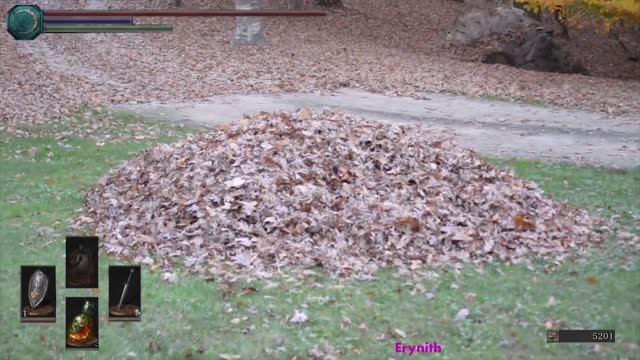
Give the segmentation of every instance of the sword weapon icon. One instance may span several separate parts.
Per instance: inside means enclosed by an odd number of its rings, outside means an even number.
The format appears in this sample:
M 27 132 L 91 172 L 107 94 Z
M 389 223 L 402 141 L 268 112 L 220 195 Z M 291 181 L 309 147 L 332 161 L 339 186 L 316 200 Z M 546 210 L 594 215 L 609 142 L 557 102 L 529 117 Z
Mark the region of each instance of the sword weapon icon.
M 117 309 L 120 310 L 121 307 L 125 297 L 130 284 L 131 277 L 134 271 L 134 269 L 131 269 L 130 272 L 127 282 L 126 282 L 121 295 L 118 305 Z

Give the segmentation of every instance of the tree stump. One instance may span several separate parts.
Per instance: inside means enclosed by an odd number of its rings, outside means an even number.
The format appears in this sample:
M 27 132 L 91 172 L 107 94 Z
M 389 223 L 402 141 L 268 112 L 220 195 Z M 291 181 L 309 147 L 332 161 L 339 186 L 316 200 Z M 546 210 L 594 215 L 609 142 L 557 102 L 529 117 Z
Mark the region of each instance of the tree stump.
M 234 46 L 253 45 L 264 45 L 267 43 L 264 31 L 264 24 L 263 17 L 247 17 L 244 16 L 236 18 L 236 28 L 234 40 Z M 259 10 L 262 6 L 262 0 L 235 0 L 236 8 L 238 10 Z

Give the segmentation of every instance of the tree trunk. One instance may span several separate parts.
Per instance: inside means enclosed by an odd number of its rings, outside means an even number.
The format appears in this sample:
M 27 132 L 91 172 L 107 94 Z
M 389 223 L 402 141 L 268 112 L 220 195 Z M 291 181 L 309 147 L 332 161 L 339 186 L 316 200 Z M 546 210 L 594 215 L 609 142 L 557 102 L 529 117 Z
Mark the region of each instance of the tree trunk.
M 290 10 L 302 10 L 304 7 L 304 0 L 287 0 L 287 8 Z
M 263 17 L 236 17 L 236 29 L 234 41 L 234 45 L 238 46 L 243 45 L 262 45 L 266 43 L 264 32 L 264 26 Z M 235 0 L 236 8 L 238 10 L 259 10 L 262 6 L 262 0 Z
M 334 8 L 343 8 L 343 5 L 342 0 L 316 0 L 316 5 L 321 7 Z

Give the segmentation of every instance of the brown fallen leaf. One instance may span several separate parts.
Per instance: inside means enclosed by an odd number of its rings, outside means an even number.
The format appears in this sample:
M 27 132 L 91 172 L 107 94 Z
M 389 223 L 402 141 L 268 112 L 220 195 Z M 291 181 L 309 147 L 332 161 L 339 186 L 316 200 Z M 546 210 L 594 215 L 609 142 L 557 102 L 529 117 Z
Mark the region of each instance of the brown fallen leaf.
M 232 282 L 224 281 L 222 281 L 218 283 L 218 289 L 220 293 L 221 293 L 223 298 L 227 298 L 231 296 L 236 290 L 236 284 Z
M 258 290 L 254 287 L 244 287 L 242 290 L 244 294 L 253 294 L 257 292 Z
M 262 158 L 265 164 L 271 167 L 276 168 L 281 168 L 280 164 L 275 161 L 274 161 L 273 157 L 268 154 L 264 154 Z M 279 185 L 281 184 L 276 184 Z
M 419 293 L 421 294 L 427 291 L 424 285 L 420 283 L 416 283 L 413 288 L 412 293 L 412 295 L 415 295 Z
M 313 348 L 308 351 L 307 355 L 313 360 L 340 360 L 340 351 L 336 350 L 334 346 L 327 341 L 325 342 L 319 345 L 314 346 Z
M 158 344 L 155 340 L 150 340 L 147 346 L 148 351 L 154 353 L 159 352 L 160 350 L 160 348 Z
M 313 116 L 313 112 L 308 106 L 304 106 L 302 110 L 301 111 L 301 118 L 305 120 L 310 120 Z
M 416 271 L 422 268 L 422 264 L 423 264 L 422 260 L 418 259 L 416 260 L 412 260 L 410 266 L 410 268 L 412 271 Z
M 287 185 L 289 184 L 289 181 L 283 177 L 279 175 L 276 178 L 274 183 L 278 186 Z
M 535 225 L 533 223 L 529 222 L 521 215 L 517 215 L 514 217 L 515 229 L 518 230 L 533 230 L 535 229 Z
M 596 284 L 597 282 L 597 278 L 594 276 L 588 276 L 586 279 L 587 283 L 591 285 Z
M 465 298 L 466 300 L 471 302 L 475 301 L 476 297 L 476 294 L 474 293 L 470 292 L 465 294 Z
M 46 343 L 46 337 L 44 335 L 40 335 L 39 338 L 40 344 L 43 345 Z
M 413 217 L 403 217 L 399 219 L 398 223 L 401 225 L 407 225 L 412 231 L 417 232 L 420 230 L 420 226 L 421 226 L 420 222 L 417 218 Z
M 349 171 L 347 171 L 340 176 L 340 180 L 345 183 L 349 183 L 353 182 L 353 174 Z

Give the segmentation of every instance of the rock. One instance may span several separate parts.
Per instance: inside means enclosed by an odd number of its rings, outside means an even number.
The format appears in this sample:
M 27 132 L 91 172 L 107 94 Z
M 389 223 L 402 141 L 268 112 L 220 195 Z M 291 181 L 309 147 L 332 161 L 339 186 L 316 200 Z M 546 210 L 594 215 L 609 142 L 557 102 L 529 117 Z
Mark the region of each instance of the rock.
M 499 7 L 492 10 L 475 10 L 459 16 L 447 32 L 446 40 L 450 43 L 455 44 L 470 44 L 491 34 L 496 33 L 503 33 L 513 29 L 522 28 L 533 23 L 523 10 L 512 8 Z
M 496 64 L 500 64 L 512 66 L 516 65 L 515 61 L 512 55 L 508 53 L 499 51 L 493 52 L 488 54 L 483 57 L 482 62 L 487 63 Z
M 467 60 L 495 64 L 500 64 L 525 68 L 538 71 L 565 73 L 577 73 L 587 75 L 587 71 L 562 46 L 563 42 L 555 41 L 554 32 L 542 27 L 528 16 L 523 10 L 510 8 L 497 8 L 490 11 L 472 11 L 459 17 L 447 32 L 447 39 L 454 52 Z
M 493 9 L 504 6 L 508 0 L 462 0 L 467 8 L 472 9 L 479 9 L 484 10 Z
M 494 51 L 486 53 L 483 57 L 481 62 L 488 63 L 495 63 L 508 65 L 525 68 L 538 71 L 564 73 L 576 73 L 588 75 L 586 69 L 578 62 L 554 40 L 554 32 L 540 27 L 533 29 L 530 28 L 525 31 L 520 41 L 505 44 Z

